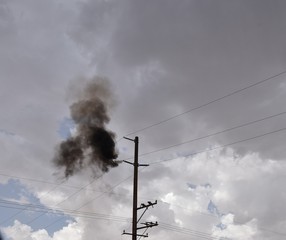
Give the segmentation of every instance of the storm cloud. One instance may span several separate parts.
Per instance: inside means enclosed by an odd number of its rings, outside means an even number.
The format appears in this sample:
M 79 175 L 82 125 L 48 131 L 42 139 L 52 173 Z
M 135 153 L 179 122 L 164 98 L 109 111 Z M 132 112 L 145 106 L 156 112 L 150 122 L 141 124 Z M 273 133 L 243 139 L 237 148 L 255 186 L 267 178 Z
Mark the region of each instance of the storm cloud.
M 31 0 L 15 1 L 1 0 L 0 5 L 0 29 L 1 37 L 0 52 L 1 98 L 0 138 L 1 160 L 3 171 L 12 175 L 52 181 L 54 169 L 50 161 L 54 156 L 54 146 L 60 142 L 58 131 L 61 122 L 70 116 L 79 127 L 62 146 L 71 145 L 67 152 L 72 158 L 68 167 L 60 162 L 60 166 L 68 177 L 69 184 L 82 190 L 60 186 L 54 192 L 47 183 L 32 182 L 25 179 L 20 180 L 49 208 L 59 203 L 62 208 L 110 215 L 109 224 L 104 221 L 84 218 L 75 218 L 75 222 L 56 232 L 50 239 L 56 239 L 60 235 L 72 239 L 71 233 L 77 232 L 76 239 L 94 239 L 96 233 L 97 239 L 118 238 L 123 229 L 128 228 L 128 223 L 119 221 L 115 216 L 130 217 L 132 202 L 132 170 L 129 165 L 120 164 L 116 169 L 109 165 L 110 172 L 91 184 L 89 175 L 79 169 L 96 167 L 107 169 L 97 159 L 94 166 L 91 143 L 101 142 L 90 131 L 104 129 L 112 139 L 108 145 L 113 149 L 115 140 L 118 151 L 102 153 L 111 164 L 117 153 L 120 160 L 133 158 L 133 144 L 121 138 L 127 135 L 131 138 L 137 135 L 140 141 L 139 154 L 150 153 L 140 156 L 139 162 L 151 164 L 139 174 L 139 201 L 159 200 L 157 206 L 146 216 L 146 220 L 158 220 L 160 226 L 149 234 L 156 238 L 171 239 L 230 237 L 234 239 L 267 240 L 277 240 L 285 237 L 285 141 L 285 125 L 285 107 L 286 95 L 285 74 L 272 77 L 286 70 L 285 44 L 286 40 L 285 23 L 286 1 L 248 0 L 233 1 L 225 0 L 192 0 L 188 1 L 156 0 L 84 0 L 55 0 L 47 1 Z M 97 90 L 96 104 L 91 104 L 88 92 L 84 91 L 68 100 L 65 96 L 71 81 L 78 76 L 86 76 L 82 79 L 90 79 L 94 76 L 107 76 L 113 89 L 119 105 L 110 112 L 109 100 Z M 38 229 L 16 218 L 2 229 L 4 233 L 16 239 L 24 233 L 40 238 L 41 231 L 45 231 L 45 237 L 52 236 L 49 229 L 42 226 Z M 271 77 L 272 79 L 217 101 L 211 101 Z M 95 119 L 88 112 L 103 112 Z M 187 111 L 210 102 L 212 103 L 192 111 Z M 108 102 L 106 110 L 100 102 Z M 78 85 L 85 89 L 85 81 Z M 4 183 L 7 177 L 1 176 Z

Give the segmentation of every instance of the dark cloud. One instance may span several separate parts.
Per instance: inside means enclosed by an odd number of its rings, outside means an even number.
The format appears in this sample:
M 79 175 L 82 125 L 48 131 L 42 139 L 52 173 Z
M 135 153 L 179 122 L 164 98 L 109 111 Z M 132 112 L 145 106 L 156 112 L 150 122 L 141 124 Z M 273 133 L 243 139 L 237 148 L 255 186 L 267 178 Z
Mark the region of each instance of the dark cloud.
M 278 0 L 275 5 L 267 1 L 241 1 L 237 2 L 223 1 L 183 1 L 179 3 L 172 1 L 124 1 L 121 15 L 109 18 L 117 23 L 109 42 L 109 47 L 112 51 L 112 64 L 117 65 L 113 69 L 123 69 L 118 75 L 128 79 L 132 73 L 131 69 L 137 69 L 126 88 L 126 92 L 132 86 L 129 92 L 138 90 L 137 94 L 124 110 L 123 120 L 131 122 L 126 132 L 141 128 L 212 100 L 271 76 L 284 71 L 286 59 L 283 47 L 286 40 L 284 17 L 285 2 Z M 283 107 L 285 99 L 284 75 L 266 83 L 169 122 L 137 134 L 143 137 L 155 147 L 176 143 L 196 135 L 204 135 L 215 129 L 222 129 L 254 119 L 284 111 Z M 237 148 L 242 155 L 247 152 L 257 151 L 264 157 L 268 158 L 283 159 L 283 143 L 286 139 L 274 136 L 262 141 L 258 140 L 241 145 Z M 232 133 L 212 139 L 221 144 L 234 141 L 275 129 L 283 126 L 284 118 L 280 117 L 278 121 L 270 122 L 265 121 L 265 125 L 256 125 L 247 130 L 249 135 L 245 134 L 241 131 L 237 131 L 234 138 Z M 204 128 L 190 127 L 197 126 L 199 121 Z M 112 76 L 114 72 L 106 70 Z M 269 147 L 265 149 L 266 141 Z M 117 5 L 113 7 L 118 10 Z

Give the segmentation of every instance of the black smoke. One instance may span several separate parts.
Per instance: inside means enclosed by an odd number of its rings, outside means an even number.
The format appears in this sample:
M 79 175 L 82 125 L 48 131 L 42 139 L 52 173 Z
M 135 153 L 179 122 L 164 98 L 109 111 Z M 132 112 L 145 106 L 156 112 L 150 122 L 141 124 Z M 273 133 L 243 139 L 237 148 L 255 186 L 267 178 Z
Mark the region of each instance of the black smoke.
M 54 160 L 55 166 L 65 168 L 65 175 L 66 179 L 84 168 L 90 167 L 94 170 L 99 170 L 106 172 L 111 168 L 119 165 L 114 160 L 118 157 L 115 144 L 115 133 L 105 128 L 110 119 L 108 113 L 108 104 L 112 98 L 112 95 L 107 80 L 103 78 L 98 77 L 88 82 L 84 88 L 78 100 L 70 106 L 70 113 L 72 118 L 76 125 L 76 133 L 61 143 L 58 147 Z

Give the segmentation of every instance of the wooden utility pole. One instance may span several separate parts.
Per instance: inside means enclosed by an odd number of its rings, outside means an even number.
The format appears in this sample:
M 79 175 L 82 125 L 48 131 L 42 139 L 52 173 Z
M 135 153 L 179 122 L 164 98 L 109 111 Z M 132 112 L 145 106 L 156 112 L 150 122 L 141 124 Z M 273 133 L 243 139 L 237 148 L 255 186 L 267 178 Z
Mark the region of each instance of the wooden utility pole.
M 136 136 L 134 140 L 135 145 L 134 156 L 134 170 L 133 189 L 133 210 L 132 234 L 132 240 L 136 240 L 137 236 L 137 205 L 138 187 L 138 169 L 139 165 L 138 162 L 138 158 L 139 138 Z
M 137 230 L 145 228 L 150 228 L 158 225 L 158 223 L 146 222 L 148 223 L 142 223 L 146 226 L 137 228 L 138 220 L 137 215 L 137 211 L 143 208 L 145 208 L 145 210 L 141 216 L 140 215 L 139 221 L 148 208 L 149 207 L 154 205 L 157 204 L 157 200 L 155 203 L 148 202 L 148 205 L 142 204 L 139 208 L 137 207 L 138 203 L 138 168 L 141 166 L 150 166 L 147 164 L 140 164 L 138 163 L 139 143 L 139 139 L 136 135 L 135 139 L 131 139 L 126 137 L 123 137 L 126 139 L 134 142 L 135 143 L 134 154 L 134 163 L 132 163 L 128 161 L 123 161 L 134 166 L 133 190 L 133 200 L 132 221 L 132 233 L 126 233 L 124 230 L 123 233 L 125 235 L 132 235 L 132 240 L 136 240 L 137 236 L 144 237 L 148 237 L 148 235 L 141 234 L 137 234 Z

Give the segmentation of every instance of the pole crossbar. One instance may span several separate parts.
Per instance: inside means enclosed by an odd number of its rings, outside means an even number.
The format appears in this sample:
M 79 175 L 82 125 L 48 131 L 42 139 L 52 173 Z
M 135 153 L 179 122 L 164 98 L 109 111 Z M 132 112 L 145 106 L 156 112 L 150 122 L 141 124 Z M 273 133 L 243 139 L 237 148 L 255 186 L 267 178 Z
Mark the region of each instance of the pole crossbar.
M 151 228 L 155 226 L 158 226 L 158 224 L 156 221 L 155 223 L 151 222 L 145 222 L 147 223 L 142 223 L 142 224 L 146 225 L 142 227 L 138 227 L 137 230 L 148 228 Z

